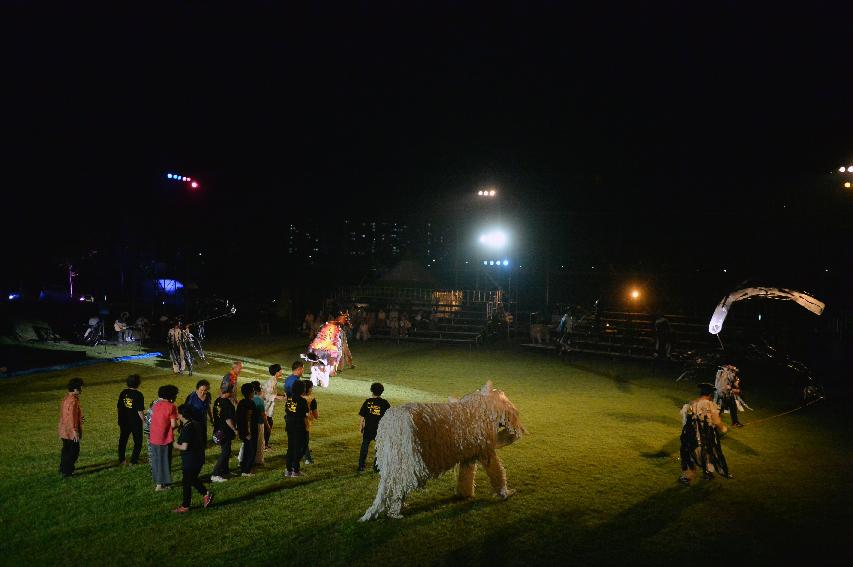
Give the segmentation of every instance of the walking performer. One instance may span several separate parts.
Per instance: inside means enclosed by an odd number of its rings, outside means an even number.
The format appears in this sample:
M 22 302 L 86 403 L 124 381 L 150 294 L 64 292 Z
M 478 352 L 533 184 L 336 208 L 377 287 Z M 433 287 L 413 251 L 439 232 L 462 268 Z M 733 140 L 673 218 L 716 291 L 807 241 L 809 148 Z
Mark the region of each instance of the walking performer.
M 720 443 L 720 434 L 727 433 L 727 427 L 722 423 L 717 405 L 711 399 L 715 389 L 711 383 L 699 383 L 699 397 L 682 407 L 681 412 L 683 426 L 680 441 L 681 475 L 678 482 L 689 484 L 695 475 L 697 467 L 701 469 L 706 480 L 712 480 L 715 472 L 726 478 L 731 478 Z
M 324 324 L 319 331 L 313 341 L 309 344 L 308 355 L 302 355 L 302 359 L 313 361 L 322 360 L 326 366 L 331 367 L 330 375 L 334 377 L 336 368 L 343 355 L 343 350 L 345 327 L 348 321 L 348 316 L 344 313 L 335 319 Z
M 193 372 L 193 356 L 191 347 L 193 338 L 191 334 L 189 324 L 182 324 L 180 332 L 180 349 L 182 353 L 185 364 L 185 367 L 188 371 L 189 376 L 192 376 Z
M 168 330 L 167 341 L 174 374 L 182 374 L 186 368 L 186 356 L 184 349 L 183 331 L 179 320 L 175 320 L 173 326 Z
M 725 364 L 717 371 L 715 383 L 715 391 L 714 401 L 719 407 L 721 413 L 730 412 L 733 427 L 744 427 L 738 418 L 738 411 L 742 410 L 752 409 L 741 399 L 740 394 L 741 390 L 737 367 L 730 364 Z

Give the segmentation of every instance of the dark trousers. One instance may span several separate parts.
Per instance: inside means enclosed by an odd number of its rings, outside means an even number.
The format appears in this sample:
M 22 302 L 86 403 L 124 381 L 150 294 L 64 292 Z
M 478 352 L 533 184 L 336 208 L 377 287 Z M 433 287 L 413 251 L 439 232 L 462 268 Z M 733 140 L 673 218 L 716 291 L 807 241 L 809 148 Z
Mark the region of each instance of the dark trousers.
M 296 431 L 292 429 L 287 430 L 288 446 L 286 456 L 286 469 L 293 472 L 299 472 L 300 468 L 300 461 L 303 455 L 303 451 L 307 443 L 307 432 L 303 430 Z
M 59 472 L 64 476 L 69 476 L 73 474 L 76 462 L 79 456 L 80 448 L 80 444 L 81 443 L 62 438 L 62 446 Z
M 183 477 L 182 481 L 183 487 L 183 499 L 182 506 L 186 507 L 190 507 L 193 486 L 203 496 L 207 494 L 207 490 L 203 483 L 198 478 L 202 468 L 202 463 L 184 463 L 183 468 Z
M 244 440 L 244 444 L 242 452 L 242 459 L 240 463 L 240 468 L 242 473 L 250 473 L 254 465 L 257 451 L 257 441 L 258 443 L 257 435 L 253 435 L 249 440 Z
M 120 424 L 120 434 L 118 444 L 118 456 L 120 462 L 125 460 L 126 449 L 129 436 L 133 435 L 133 449 L 130 461 L 133 464 L 137 464 L 142 446 L 142 434 L 143 432 L 141 420 L 137 420 L 133 425 L 125 424 Z
M 222 440 L 220 445 L 221 453 L 214 466 L 212 475 L 223 477 L 230 473 L 229 463 L 232 450 L 231 446 L 232 444 L 232 439 Z
M 738 413 L 737 404 L 735 400 L 734 396 L 723 396 L 721 403 L 721 411 L 729 410 L 731 415 L 731 420 L 732 424 L 738 423 Z
M 367 456 L 369 449 L 370 443 L 375 440 L 375 436 L 364 435 L 363 438 L 359 457 L 358 468 L 362 469 L 365 468 L 365 464 Z M 375 450 L 374 448 L 374 461 L 373 468 L 376 469 Z
M 264 434 L 264 438 L 265 446 L 269 446 L 269 441 L 273 424 L 273 418 L 268 416 L 269 428 L 265 428 Z
M 306 462 L 313 461 L 309 445 L 310 439 L 310 431 L 305 431 L 305 440 L 303 449 L 301 453 Z

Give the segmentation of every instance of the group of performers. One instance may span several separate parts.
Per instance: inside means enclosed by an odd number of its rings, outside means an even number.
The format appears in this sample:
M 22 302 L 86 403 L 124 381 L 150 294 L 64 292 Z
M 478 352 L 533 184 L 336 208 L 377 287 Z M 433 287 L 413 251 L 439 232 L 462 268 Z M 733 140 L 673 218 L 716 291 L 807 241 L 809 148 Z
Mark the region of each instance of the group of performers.
M 175 320 L 173 325 L 169 330 L 167 336 L 167 343 L 172 364 L 173 372 L 177 374 L 183 374 L 186 370 L 191 377 L 193 373 L 194 361 L 193 352 L 201 360 L 205 360 L 205 355 L 200 343 L 192 333 L 189 324 L 184 324 L 179 320 Z
M 737 366 L 726 364 L 717 369 L 715 384 L 699 383 L 699 397 L 684 405 L 681 410 L 682 426 L 680 442 L 681 475 L 678 482 L 689 484 L 696 474 L 697 470 L 701 470 L 705 479 L 712 479 L 715 473 L 726 478 L 731 478 L 726 460 L 722 450 L 720 439 L 728 430 L 721 417 L 721 412 L 730 412 L 733 427 L 744 427 L 738 419 L 738 409 L 750 409 L 740 396 L 740 379 Z

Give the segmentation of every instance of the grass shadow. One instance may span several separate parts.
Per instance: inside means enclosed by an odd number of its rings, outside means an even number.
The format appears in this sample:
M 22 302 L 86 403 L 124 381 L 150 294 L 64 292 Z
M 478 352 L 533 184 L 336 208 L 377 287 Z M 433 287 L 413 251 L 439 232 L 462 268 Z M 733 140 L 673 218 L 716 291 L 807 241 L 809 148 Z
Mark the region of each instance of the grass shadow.
M 260 488 L 249 492 L 240 496 L 224 500 L 217 500 L 216 507 L 232 505 L 243 502 L 251 501 L 267 495 L 308 485 L 325 480 L 326 478 L 316 477 L 318 478 L 304 478 L 300 480 L 292 480 L 288 479 L 287 481 L 283 478 L 275 484 Z
M 738 453 L 753 456 L 759 456 L 760 453 L 748 445 L 741 441 L 731 437 L 732 436 L 728 435 L 720 441 L 724 451 L 728 449 Z
M 664 446 L 657 450 L 652 449 L 637 439 L 635 442 L 639 456 L 646 459 L 661 459 L 674 457 L 679 455 L 680 451 L 680 436 L 668 441 Z
M 619 412 L 612 412 L 607 415 L 613 418 L 626 423 L 655 423 L 675 427 L 680 426 L 680 420 L 675 418 L 660 416 L 648 416 Z
M 117 460 L 108 462 L 81 466 L 75 468 L 74 476 L 83 476 L 100 472 L 111 469 L 118 468 L 122 466 Z
M 687 397 L 681 398 L 676 396 L 668 395 L 664 395 L 663 398 L 672 401 L 674 406 L 679 409 L 682 408 L 685 403 L 687 403 Z
M 505 564 L 505 559 L 512 549 L 526 542 L 547 541 L 549 546 L 533 546 L 529 548 L 527 560 L 530 564 L 550 560 L 558 564 L 566 564 L 566 558 L 571 557 L 573 565 L 625 564 L 625 550 L 639 551 L 646 540 L 678 523 L 686 511 L 710 498 L 718 488 L 712 485 L 682 486 L 676 484 L 632 505 L 605 522 L 590 525 L 588 517 L 581 510 L 570 509 L 556 515 L 551 514 L 529 517 L 493 528 L 484 540 L 476 540 L 454 549 L 449 564 Z M 631 561 L 638 561 L 640 556 L 632 556 Z

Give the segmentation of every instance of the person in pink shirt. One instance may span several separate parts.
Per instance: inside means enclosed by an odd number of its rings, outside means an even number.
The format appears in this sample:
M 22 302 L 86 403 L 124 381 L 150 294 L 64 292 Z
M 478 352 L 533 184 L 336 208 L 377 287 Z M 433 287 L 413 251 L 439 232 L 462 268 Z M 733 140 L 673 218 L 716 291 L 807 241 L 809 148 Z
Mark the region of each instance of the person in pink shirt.
M 177 426 L 177 408 L 175 404 L 179 389 L 173 385 L 167 385 L 158 388 L 158 399 L 150 409 L 149 456 L 156 491 L 169 490 L 172 482 L 170 469 L 172 444 L 174 440 L 174 430 Z

